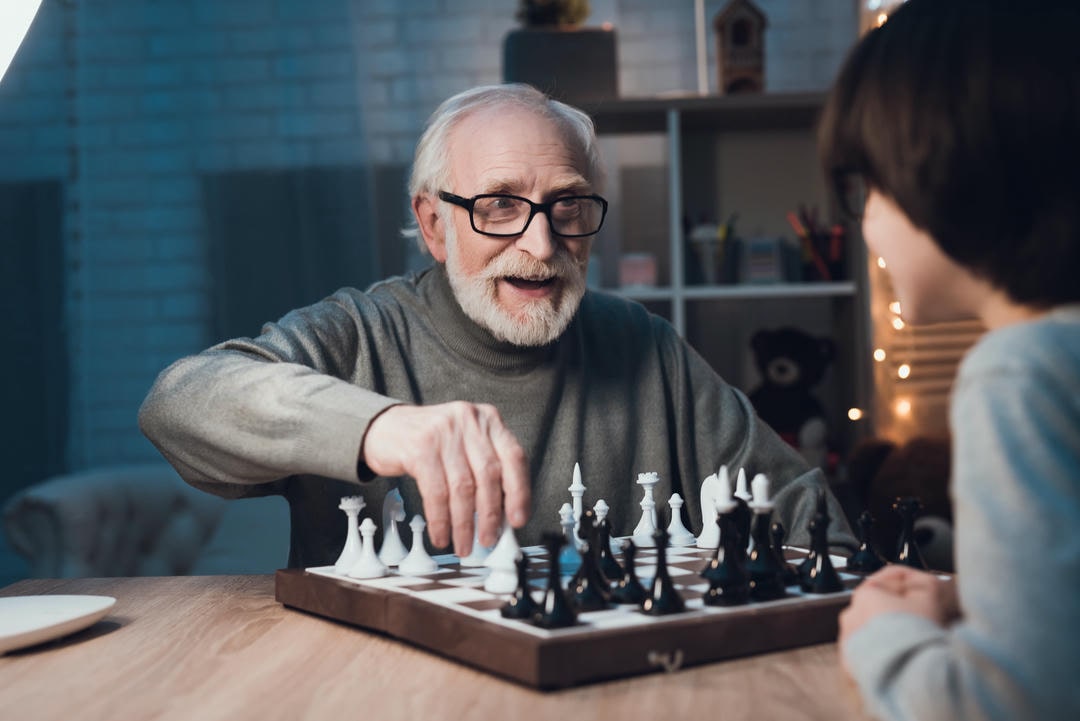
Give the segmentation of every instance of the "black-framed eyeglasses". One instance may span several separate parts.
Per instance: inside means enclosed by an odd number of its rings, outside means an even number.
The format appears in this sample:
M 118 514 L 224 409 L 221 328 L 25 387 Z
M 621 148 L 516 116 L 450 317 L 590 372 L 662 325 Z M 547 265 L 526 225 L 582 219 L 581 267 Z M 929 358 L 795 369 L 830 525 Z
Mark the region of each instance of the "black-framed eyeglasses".
M 494 237 L 511 237 L 520 235 L 525 232 L 535 215 L 541 213 L 546 216 L 553 234 L 562 237 L 571 238 L 591 236 L 599 232 L 606 215 L 608 204 L 605 199 L 597 195 L 572 195 L 559 197 L 547 203 L 534 203 L 526 198 L 507 194 L 483 194 L 466 198 L 441 190 L 438 194 L 440 199 L 468 210 L 472 229 L 479 234 Z

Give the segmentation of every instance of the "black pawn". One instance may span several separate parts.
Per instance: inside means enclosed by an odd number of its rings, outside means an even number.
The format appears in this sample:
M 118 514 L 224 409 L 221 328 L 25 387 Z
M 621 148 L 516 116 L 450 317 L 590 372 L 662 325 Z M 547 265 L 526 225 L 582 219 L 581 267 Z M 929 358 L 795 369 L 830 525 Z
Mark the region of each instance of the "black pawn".
M 702 598 L 706 605 L 734 606 L 747 603 L 749 599 L 749 580 L 743 559 L 745 551 L 742 547 L 742 539 L 737 530 L 737 521 L 733 513 L 719 513 L 717 521 L 720 528 L 720 541 L 716 555 L 706 566 L 700 575 L 708 581 L 709 587 Z
M 669 535 L 665 529 L 657 529 L 653 535 L 657 551 L 657 560 L 656 573 L 646 598 L 642 601 L 641 610 L 651 615 L 668 615 L 685 611 L 685 605 L 679 593 L 671 580 L 667 567 L 666 551 Z
M 897 511 L 901 517 L 901 530 L 897 548 L 897 563 L 921 570 L 928 570 L 928 565 L 922 555 L 915 538 L 914 527 L 915 520 L 922 508 L 922 503 L 918 498 L 912 497 L 896 498 L 892 508 Z
M 624 576 L 623 570 L 611 552 L 610 542 L 611 536 L 611 524 L 605 517 L 597 526 L 596 538 L 597 542 L 598 567 L 603 577 L 610 583 L 619 582 Z
M 596 555 L 591 546 L 591 542 L 586 541 L 582 551 L 582 565 L 568 590 L 572 604 L 578 612 L 585 612 L 602 610 L 609 607 L 608 600 L 610 593 L 607 589 L 607 583 L 602 576 L 596 562 Z
M 532 598 L 528 581 L 528 571 L 529 559 L 523 552 L 515 561 L 518 585 L 512 597 L 501 609 L 501 615 L 505 618 L 523 620 L 530 619 L 539 612 L 540 608 Z
M 799 573 L 797 568 L 785 559 L 783 542 L 787 533 L 786 532 L 782 522 L 776 521 L 770 525 L 770 535 L 772 540 L 771 549 L 777 564 L 781 567 L 784 586 L 793 586 L 799 584 Z
M 567 600 L 561 585 L 560 572 L 559 553 L 566 540 L 562 533 L 543 533 L 542 541 L 548 553 L 549 565 L 547 585 L 541 606 L 537 611 L 532 620 L 534 624 L 543 628 L 561 628 L 575 625 L 577 621 L 575 611 Z
M 860 538 L 860 545 L 858 549 L 849 559 L 846 566 L 847 570 L 863 573 L 871 573 L 883 567 L 886 563 L 885 559 L 873 543 L 873 534 L 874 518 L 869 512 L 864 510 L 857 519 Z
M 826 496 L 824 490 L 818 492 L 815 515 L 811 519 L 811 525 L 816 518 L 821 517 L 825 518 L 824 523 L 826 528 L 830 521 Z M 811 548 L 811 554 L 806 557 L 798 567 L 800 581 L 805 580 L 816 561 L 813 555 L 813 548 Z M 813 536 L 812 531 L 807 535 Z
M 804 592 L 817 594 L 832 593 L 843 590 L 843 585 L 831 561 L 828 545 L 828 527 L 830 519 L 827 514 L 817 513 L 809 524 L 809 528 L 811 536 L 811 544 L 809 560 L 811 560 L 810 568 L 803 577 L 801 586 Z
M 735 529 L 738 534 L 740 546 L 745 549 L 748 545 L 750 537 L 750 529 L 753 515 L 748 503 L 745 499 L 739 496 L 732 496 L 736 507 L 731 511 L 735 525 Z
M 582 540 L 581 554 L 583 562 L 569 584 L 568 593 L 576 611 L 581 612 L 602 610 L 609 606 L 608 601 L 610 594 L 609 586 L 599 569 L 599 555 L 597 551 L 599 531 L 595 524 L 595 513 L 591 510 L 586 510 L 580 519 L 579 536 Z
M 751 528 L 752 546 L 748 554 L 746 569 L 749 579 L 750 598 L 756 601 L 765 601 L 783 598 L 786 594 L 783 567 L 777 560 L 772 548 L 769 523 L 771 516 L 771 512 L 763 511 L 754 515 Z
M 612 590 L 612 599 L 615 603 L 640 605 L 647 596 L 647 592 L 640 582 L 636 575 L 635 560 L 637 548 L 632 540 L 627 540 L 623 547 L 623 559 L 625 567 L 625 572 L 623 577 Z

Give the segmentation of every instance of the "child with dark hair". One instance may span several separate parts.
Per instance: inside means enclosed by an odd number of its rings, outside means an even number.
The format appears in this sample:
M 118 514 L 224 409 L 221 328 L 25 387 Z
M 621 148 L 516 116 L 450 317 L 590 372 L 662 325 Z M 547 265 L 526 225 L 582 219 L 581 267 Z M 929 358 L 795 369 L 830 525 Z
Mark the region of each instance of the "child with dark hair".
M 904 567 L 890 566 L 861 583 L 840 619 L 840 654 L 871 712 L 884 719 L 1080 719 L 1080 470 L 1080 4 L 1074 0 L 910 0 L 856 45 L 841 71 L 821 121 L 821 147 L 824 166 L 847 210 L 860 216 L 869 251 L 884 260 L 908 323 L 927 323 L 977 317 L 989 330 L 962 361 L 953 391 L 950 420 L 954 447 L 951 478 L 956 530 L 956 583 Z

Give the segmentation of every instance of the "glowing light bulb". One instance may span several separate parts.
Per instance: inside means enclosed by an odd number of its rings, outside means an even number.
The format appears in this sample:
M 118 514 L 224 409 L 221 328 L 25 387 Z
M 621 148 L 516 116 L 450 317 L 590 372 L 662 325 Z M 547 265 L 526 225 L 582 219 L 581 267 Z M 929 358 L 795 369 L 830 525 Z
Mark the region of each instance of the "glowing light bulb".
M 854 407 L 849 409 L 847 414 L 849 419 L 853 421 L 860 420 L 863 416 L 863 410 Z
M 909 378 L 911 371 L 910 365 L 905 363 L 900 365 L 897 370 L 897 374 L 899 378 L 904 379 Z
M 894 407 L 897 415 L 905 417 L 910 416 L 912 409 L 912 404 L 910 400 L 905 398 L 897 401 Z
M 880 362 L 884 361 L 886 359 L 887 355 L 885 350 L 881 348 L 876 348 L 873 354 L 874 360 Z
M 879 268 L 884 269 L 886 268 L 886 263 L 883 257 L 878 257 L 876 262 Z
M 894 301 L 889 304 L 889 310 L 893 313 L 897 315 L 901 315 L 901 306 L 899 301 Z
M 905 326 L 903 320 L 897 317 L 892 320 L 892 324 L 895 330 L 902 330 Z
M 876 19 L 876 23 L 878 27 L 882 26 L 888 19 L 888 13 L 880 13 Z

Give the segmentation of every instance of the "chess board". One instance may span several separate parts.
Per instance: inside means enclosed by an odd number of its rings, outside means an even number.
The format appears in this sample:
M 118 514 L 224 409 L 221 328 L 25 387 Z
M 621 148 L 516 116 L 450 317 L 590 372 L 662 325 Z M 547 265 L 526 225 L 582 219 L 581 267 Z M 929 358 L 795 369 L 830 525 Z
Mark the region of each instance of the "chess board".
M 835 640 L 838 632 L 837 618 L 859 576 L 842 570 L 843 560 L 833 557 L 847 590 L 818 595 L 804 593 L 796 586 L 788 587 L 788 598 L 731 607 L 706 606 L 701 598 L 708 585 L 698 574 L 716 551 L 672 547 L 667 553 L 669 573 L 686 604 L 687 612 L 663 616 L 649 616 L 630 604 L 579 614 L 577 626 L 547 630 L 523 621 L 502 618 L 500 611 L 507 598 L 484 591 L 483 580 L 489 569 L 461 567 L 456 556 L 436 556 L 440 571 L 424 576 L 391 575 L 363 580 L 335 574 L 333 566 L 277 571 L 276 598 L 283 605 L 382 633 L 483 670 L 540 689 L 555 689 L 653 671 L 664 670 Z M 538 546 L 521 549 L 530 556 L 530 580 L 537 603 L 542 599 L 548 567 L 546 551 Z M 656 549 L 639 549 L 636 574 L 647 589 L 655 572 Z M 787 555 L 795 564 L 806 555 L 804 551 L 788 548 Z

